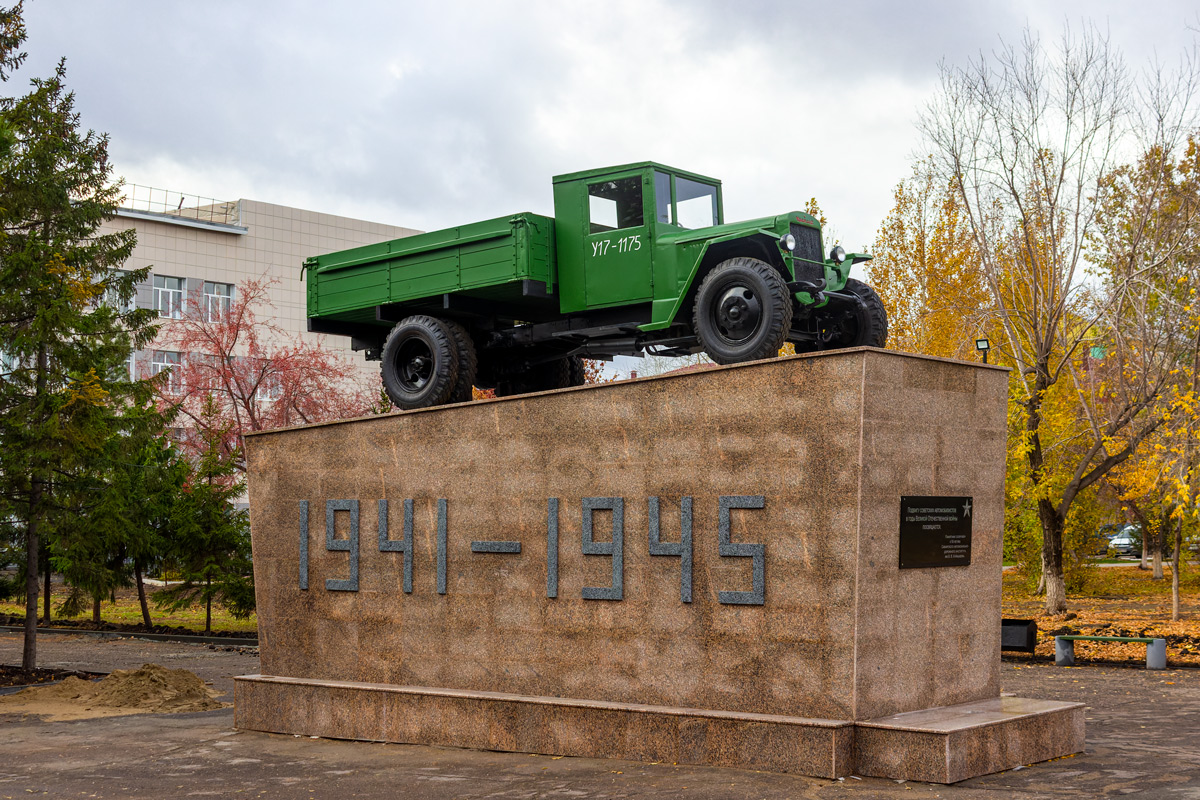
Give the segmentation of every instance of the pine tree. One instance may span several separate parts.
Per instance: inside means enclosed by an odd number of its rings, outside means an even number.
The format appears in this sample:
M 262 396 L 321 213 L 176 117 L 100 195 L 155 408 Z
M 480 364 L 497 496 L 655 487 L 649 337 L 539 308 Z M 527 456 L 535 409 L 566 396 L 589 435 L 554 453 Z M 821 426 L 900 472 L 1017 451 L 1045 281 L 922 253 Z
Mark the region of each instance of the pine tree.
M 63 529 L 56 541 L 52 562 L 71 589 L 59 612 L 71 617 L 81 612 L 90 599 L 95 622 L 99 622 L 99 603 L 105 599 L 113 600 L 114 589 L 136 585 L 145 628 L 150 631 L 152 624 L 143 578 L 149 570 L 158 568 L 169 537 L 170 516 L 184 484 L 188 466 L 163 433 L 167 421 L 157 410 L 149 384 L 138 387 L 136 402 L 127 404 L 121 416 L 120 435 L 110 436 L 97 457 L 87 490 L 79 493 L 78 516 L 87 523 Z
M 128 258 L 136 241 L 132 231 L 100 235 L 97 228 L 116 208 L 120 189 L 110 181 L 107 136 L 81 130 L 73 95 L 64 88 L 65 63 L 60 61 L 52 77 L 33 80 L 28 95 L 0 98 L 0 129 L 7 131 L 7 151 L 0 160 L 0 353 L 0 522 L 10 536 L 23 540 L 26 569 L 26 619 L 23 667 L 36 667 L 36 630 L 40 547 L 70 528 L 79 526 L 80 497 L 93 484 L 106 442 L 120 430 L 122 408 L 135 386 L 123 366 L 133 349 L 146 345 L 153 334 L 150 310 L 123 310 L 148 271 L 119 272 L 116 268 Z M 0 10 L 0 78 L 19 65 L 25 34 L 20 6 Z M 107 295 L 121 302 L 103 303 Z
M 238 466 L 240 455 L 238 448 L 228 446 L 232 439 L 230 422 L 221 423 L 222 411 L 211 394 L 206 400 L 199 416 L 198 435 L 202 444 L 201 451 L 171 516 L 172 524 L 167 556 L 169 565 L 182 579 L 180 584 L 155 595 L 156 604 L 175 610 L 201 601 L 206 607 L 205 633 L 211 633 L 213 600 L 220 602 L 236 617 L 247 617 L 254 609 L 254 597 L 248 512 L 235 507 L 234 502 L 243 493 L 244 485 Z

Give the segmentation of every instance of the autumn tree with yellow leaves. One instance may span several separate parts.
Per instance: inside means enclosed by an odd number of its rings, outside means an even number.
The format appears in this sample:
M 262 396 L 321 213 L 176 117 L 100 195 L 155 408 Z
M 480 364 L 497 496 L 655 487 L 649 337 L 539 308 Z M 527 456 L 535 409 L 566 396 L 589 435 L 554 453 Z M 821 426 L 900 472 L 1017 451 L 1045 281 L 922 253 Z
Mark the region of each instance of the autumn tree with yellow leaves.
M 988 293 L 979 269 L 968 221 L 954 187 L 939 180 L 929 159 L 914 165 L 912 175 L 894 188 L 894 205 L 878 231 L 873 250 L 874 259 L 866 264 L 867 279 L 881 297 L 888 312 L 889 348 L 944 357 L 964 357 L 972 354 L 975 338 L 987 330 Z
M 1185 526 L 1195 525 L 1198 515 L 1198 475 L 1200 468 L 1200 304 L 1197 293 L 1200 282 L 1200 143 L 1193 134 L 1178 162 L 1157 146 L 1144 153 L 1137 163 L 1115 170 L 1105 182 L 1105 203 L 1094 239 L 1097 259 L 1104 267 L 1109 286 L 1122 289 L 1106 315 L 1105 349 L 1111 348 L 1119 364 L 1126 365 L 1120 377 L 1122 383 L 1142 365 L 1152 353 L 1164 353 L 1167 361 L 1160 377 L 1165 385 L 1156 411 L 1161 424 L 1135 458 L 1115 472 L 1111 482 L 1143 525 L 1143 535 L 1154 561 L 1154 576 L 1162 579 L 1162 558 L 1165 541 L 1172 540 L 1174 616 L 1178 618 L 1179 560 Z
M 940 90 L 919 121 L 931 149 L 937 185 L 951 187 L 966 225 L 994 330 L 993 350 L 1014 372 L 1018 424 L 1015 441 L 1041 529 L 1046 613 L 1066 611 L 1063 543 L 1073 504 L 1117 466 L 1129 460 L 1170 415 L 1165 399 L 1177 377 L 1177 320 L 1161 302 L 1166 283 L 1151 278 L 1163 264 L 1186 257 L 1180 240 L 1167 236 L 1142 237 L 1168 209 L 1166 183 L 1152 179 L 1137 187 L 1139 202 L 1124 204 L 1121 220 L 1127 235 L 1108 237 L 1102 227 L 1121 185 L 1113 181 L 1125 152 L 1134 149 L 1168 162 L 1177 158 L 1194 121 L 1192 93 L 1197 83 L 1196 62 L 1186 62 L 1177 74 L 1153 69 L 1139 86 L 1101 32 L 1089 26 L 1079 33 L 1067 30 L 1051 53 L 1028 29 L 1019 45 L 1003 43 L 995 53 L 962 67 L 944 66 Z M 1056 399 L 1065 404 L 1050 425 L 1048 402 Z

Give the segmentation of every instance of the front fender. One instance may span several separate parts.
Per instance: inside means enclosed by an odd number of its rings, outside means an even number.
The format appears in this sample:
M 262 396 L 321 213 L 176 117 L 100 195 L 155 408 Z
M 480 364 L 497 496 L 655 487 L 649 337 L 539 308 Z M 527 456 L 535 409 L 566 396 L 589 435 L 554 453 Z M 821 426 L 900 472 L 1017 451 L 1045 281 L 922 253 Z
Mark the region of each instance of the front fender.
M 781 243 L 776 232 L 766 228 L 760 228 L 749 232 L 744 230 L 706 240 L 704 245 L 691 267 L 684 288 L 677 297 L 669 300 L 655 301 L 652 308 L 652 321 L 639 327 L 639 331 L 649 331 L 660 330 L 669 326 L 675 321 L 688 297 L 693 295 L 697 278 L 712 247 L 734 241 L 753 238 L 765 238 L 769 247 L 771 242 L 779 254 L 779 263 L 784 265 L 783 272 L 785 280 L 791 280 L 794 276 L 786 258 L 787 252 Z M 699 240 L 700 236 L 682 238 L 675 240 L 677 244 L 692 243 Z

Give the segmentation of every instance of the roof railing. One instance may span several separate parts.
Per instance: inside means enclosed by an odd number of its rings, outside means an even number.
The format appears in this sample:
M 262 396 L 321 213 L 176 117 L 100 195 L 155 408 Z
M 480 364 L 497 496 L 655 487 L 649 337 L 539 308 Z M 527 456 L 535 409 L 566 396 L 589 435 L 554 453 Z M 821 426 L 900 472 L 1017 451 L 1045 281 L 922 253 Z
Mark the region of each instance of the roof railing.
M 122 186 L 123 194 L 119 202 L 120 207 L 125 209 L 197 221 L 234 225 L 238 224 L 238 203 L 234 201 L 219 201 L 213 198 L 127 183 Z

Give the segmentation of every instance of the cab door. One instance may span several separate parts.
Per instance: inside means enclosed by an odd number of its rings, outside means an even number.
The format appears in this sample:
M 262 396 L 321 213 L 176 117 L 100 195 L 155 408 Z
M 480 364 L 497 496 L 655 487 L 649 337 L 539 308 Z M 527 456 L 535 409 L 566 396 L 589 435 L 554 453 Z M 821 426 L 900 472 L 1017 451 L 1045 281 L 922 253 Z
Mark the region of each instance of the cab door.
M 607 177 L 587 185 L 585 214 L 588 224 L 583 246 L 586 304 L 590 308 L 651 301 L 653 295 L 652 252 L 647 201 L 653 201 L 652 187 L 646 185 L 644 176 L 640 172 L 623 176 Z

